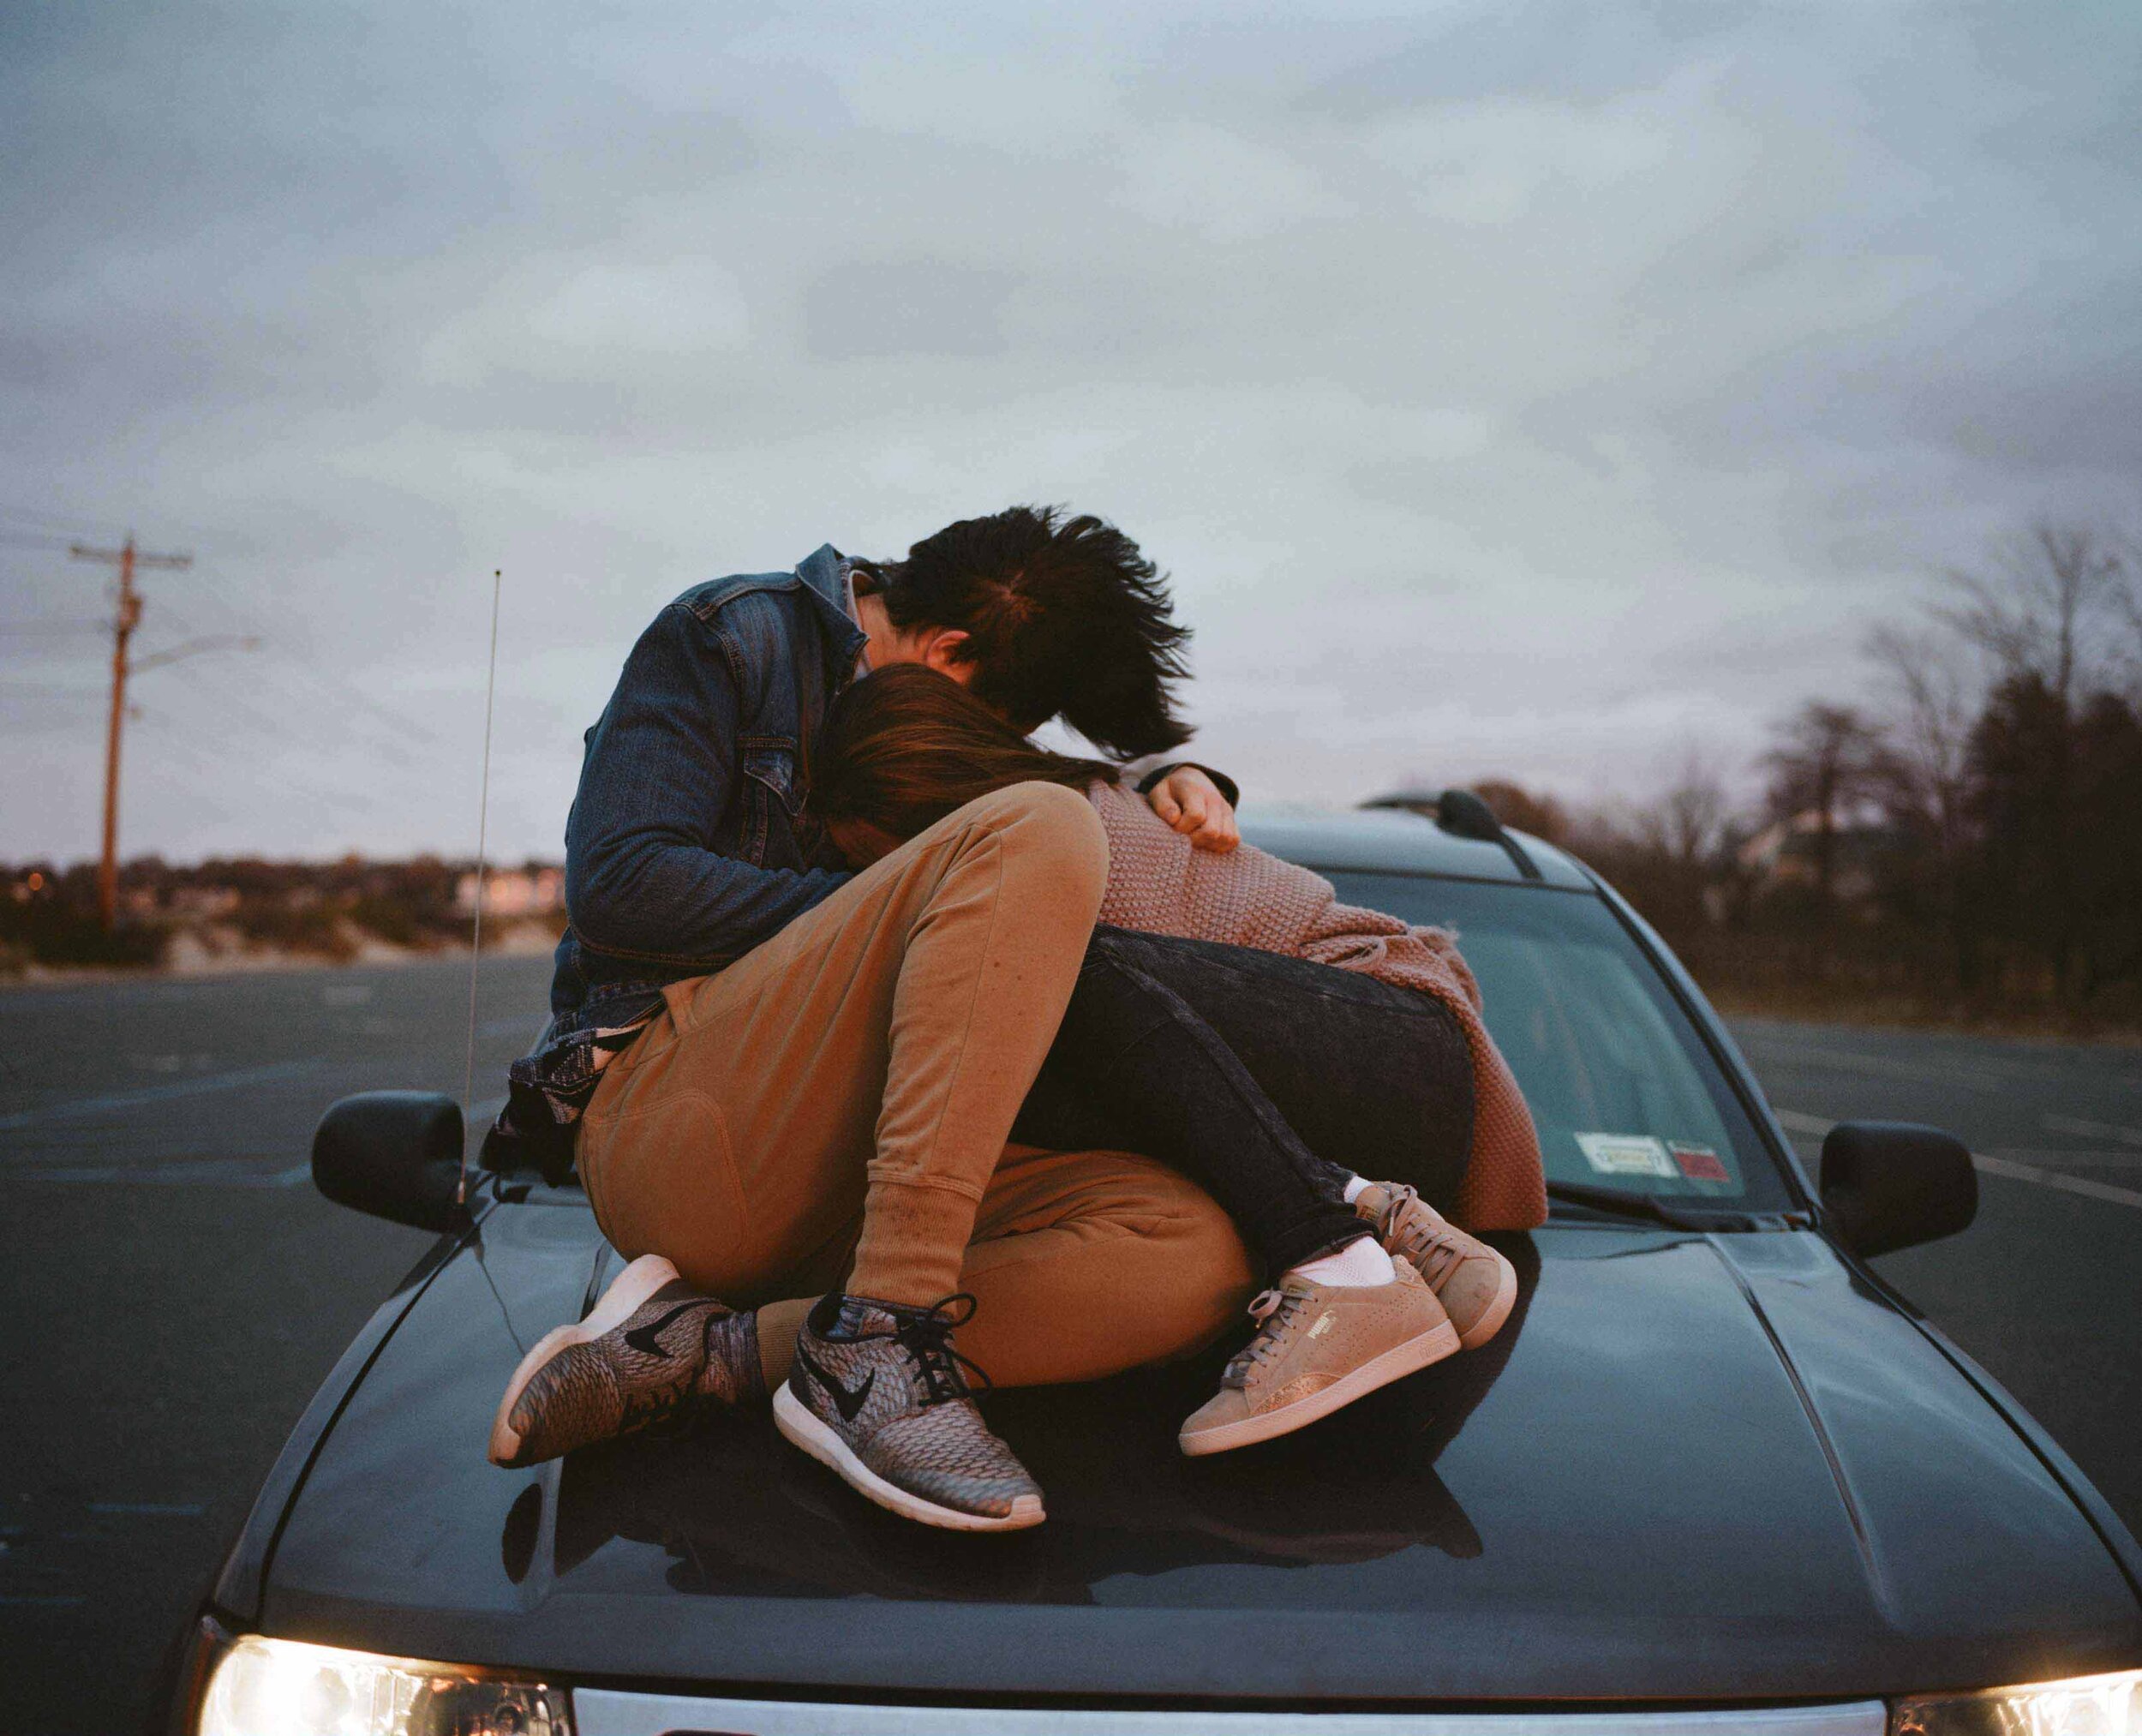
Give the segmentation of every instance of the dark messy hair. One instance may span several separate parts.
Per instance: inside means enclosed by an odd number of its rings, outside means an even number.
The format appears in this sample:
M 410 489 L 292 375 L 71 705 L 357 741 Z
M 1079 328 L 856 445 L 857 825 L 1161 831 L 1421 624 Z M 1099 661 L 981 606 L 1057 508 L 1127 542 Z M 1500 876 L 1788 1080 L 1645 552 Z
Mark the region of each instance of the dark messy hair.
M 975 667 L 971 690 L 1024 733 L 1059 715 L 1089 741 L 1126 758 L 1181 746 L 1190 733 L 1176 715 L 1172 688 L 1187 673 L 1183 653 L 1190 632 L 1172 620 L 1170 595 L 1158 571 L 1127 535 L 1096 516 L 1062 517 L 1056 507 L 1021 506 L 953 524 L 914 545 L 902 561 L 858 564 L 859 591 L 881 594 L 894 626 L 960 629 L 968 633 L 967 658 Z
M 1106 763 L 1057 754 L 1038 747 L 956 681 L 924 665 L 895 663 L 851 684 L 830 705 L 817 741 L 809 805 L 819 823 L 868 822 L 904 841 L 959 807 L 1002 787 L 1023 781 L 1044 781 L 1082 789 L 1097 781 L 1117 781 L 1117 770 Z

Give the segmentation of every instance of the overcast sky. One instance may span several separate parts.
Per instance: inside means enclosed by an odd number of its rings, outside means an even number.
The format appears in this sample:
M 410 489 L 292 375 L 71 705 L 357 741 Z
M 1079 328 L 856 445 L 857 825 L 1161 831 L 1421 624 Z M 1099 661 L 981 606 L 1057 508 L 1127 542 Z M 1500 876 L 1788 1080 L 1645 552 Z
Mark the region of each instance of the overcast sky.
M 1200 748 L 1256 798 L 1351 801 L 1397 782 L 1508 775 L 1576 798 L 1654 787 L 1690 745 L 1743 762 L 1796 698 L 1857 684 L 1864 626 L 2031 512 L 2127 512 L 2142 481 L 2142 9 L 2129 0 L 1976 5 L 1888 0 L 1484 0 L 1447 4 L 714 5 L 0 4 L 0 859 L 94 852 L 108 661 L 104 572 L 63 554 L 77 534 L 193 551 L 190 572 L 146 575 L 141 654 L 223 633 L 264 640 L 143 673 L 128 751 L 122 847 L 178 857 L 473 847 L 490 570 L 506 569 L 492 835 L 505 853 L 556 853 L 586 727 L 652 611 L 703 577 L 791 566 L 818 544 L 891 554 L 948 519 L 1034 499 L 1114 518 L 1171 572 L 1194 645 Z

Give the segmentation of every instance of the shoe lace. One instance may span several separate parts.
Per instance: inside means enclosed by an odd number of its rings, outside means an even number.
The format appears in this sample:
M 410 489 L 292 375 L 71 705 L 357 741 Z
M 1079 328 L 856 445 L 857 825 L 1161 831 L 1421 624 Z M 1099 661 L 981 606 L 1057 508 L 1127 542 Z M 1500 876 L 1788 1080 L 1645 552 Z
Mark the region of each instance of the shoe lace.
M 1252 1301 L 1246 1312 L 1259 1323 L 1256 1333 L 1250 1342 L 1230 1361 L 1223 1373 L 1222 1386 L 1237 1388 L 1244 1387 L 1250 1374 L 1278 1348 L 1284 1333 L 1309 1297 L 1298 1290 L 1277 1289 L 1264 1290 Z
M 1385 1250 L 1414 1263 L 1431 1288 L 1438 1288 L 1463 1255 L 1463 1249 L 1445 1236 L 1426 1212 L 1408 1215 L 1404 1208 L 1418 1199 L 1418 1189 L 1405 1184 L 1386 1184 L 1387 1200 L 1376 1222 L 1377 1234 Z
M 907 1351 L 917 1366 L 926 1404 L 949 1402 L 971 1397 L 976 1382 L 984 1391 L 993 1384 L 985 1370 L 955 1349 L 950 1342 L 950 1332 L 971 1320 L 978 1303 L 972 1293 L 954 1293 L 924 1308 L 903 1308 L 894 1312 L 894 1326 L 890 1332 L 865 1333 L 858 1337 L 889 1338 Z

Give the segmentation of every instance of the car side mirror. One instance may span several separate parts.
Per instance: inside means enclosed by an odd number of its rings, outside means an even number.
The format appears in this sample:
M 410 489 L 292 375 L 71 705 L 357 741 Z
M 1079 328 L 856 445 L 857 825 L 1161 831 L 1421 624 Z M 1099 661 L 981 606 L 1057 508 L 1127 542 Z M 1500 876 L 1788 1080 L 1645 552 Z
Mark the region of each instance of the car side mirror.
M 1835 1233 L 1846 1248 L 1864 1258 L 1957 1234 L 1972 1223 L 1977 1203 L 1977 1172 L 1967 1148 L 1953 1135 L 1932 1127 L 1905 1122 L 1850 1122 L 1836 1124 L 1825 1138 L 1821 1158 L 1820 1191 Z
M 457 1200 L 464 1146 L 464 1120 L 458 1104 L 444 1094 L 405 1091 L 365 1092 L 338 1100 L 323 1115 L 312 1141 L 312 1171 L 316 1188 L 330 1200 L 400 1224 L 444 1233 L 462 1228 L 470 1221 L 466 1207 Z

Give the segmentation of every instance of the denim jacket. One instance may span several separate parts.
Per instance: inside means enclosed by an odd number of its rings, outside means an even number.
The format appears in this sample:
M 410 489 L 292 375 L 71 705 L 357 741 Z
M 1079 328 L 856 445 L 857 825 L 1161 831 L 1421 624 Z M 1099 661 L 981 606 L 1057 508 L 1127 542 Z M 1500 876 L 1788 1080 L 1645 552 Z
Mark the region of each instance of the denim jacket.
M 509 1101 L 485 1146 L 489 1162 L 510 1162 L 500 1146 L 524 1144 L 549 1173 L 569 1165 L 571 1132 L 609 1059 L 631 1040 L 659 1007 L 662 985 L 721 969 L 828 896 L 848 876 L 800 811 L 809 789 L 809 751 L 830 700 L 851 678 L 865 638 L 847 612 L 846 561 L 826 545 L 787 572 L 733 575 L 697 584 L 662 609 L 634 646 L 602 716 L 586 734 L 583 769 L 566 827 L 566 931 L 556 950 L 549 1026 L 534 1051 L 511 1069 Z
M 849 877 L 840 858 L 801 811 L 810 787 L 809 753 L 831 700 L 852 679 L 866 638 L 848 613 L 848 563 L 826 545 L 787 572 L 734 575 L 700 584 L 665 608 L 636 643 L 601 719 L 586 733 L 583 769 L 566 829 L 566 931 L 556 950 L 549 1024 L 534 1050 L 509 1069 L 509 1100 L 484 1142 L 485 1162 L 498 1169 L 534 1161 L 554 1181 L 571 1171 L 572 1134 L 609 1061 L 631 1042 L 660 1008 L 664 985 L 718 972 L 827 897 Z M 1153 764 L 1125 768 L 1141 791 L 1182 761 L 1156 756 Z M 1231 802 L 1232 782 L 1211 772 Z

